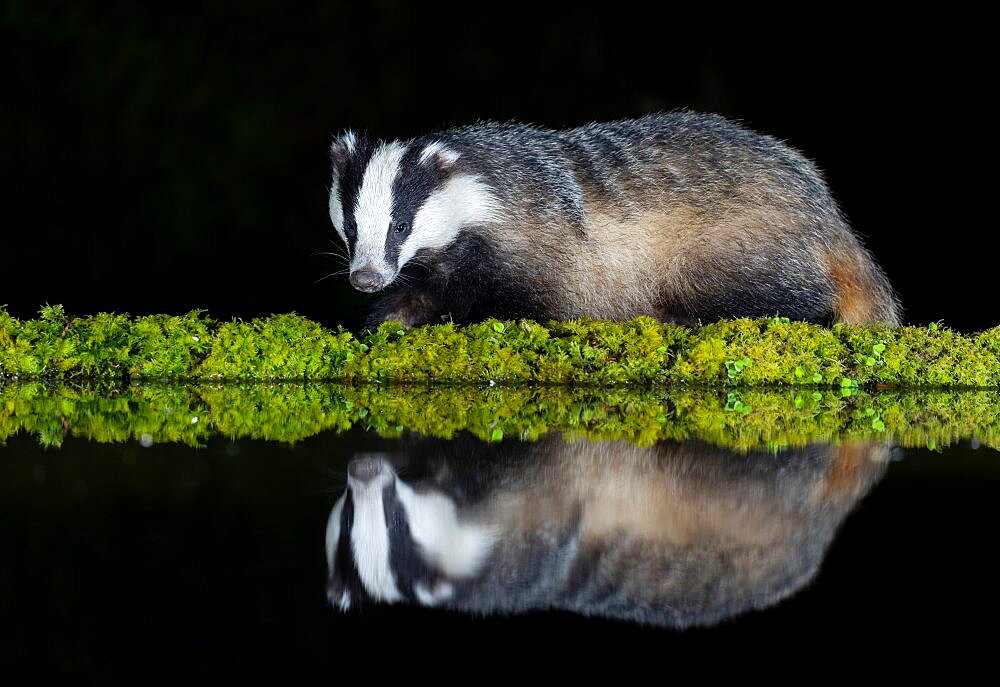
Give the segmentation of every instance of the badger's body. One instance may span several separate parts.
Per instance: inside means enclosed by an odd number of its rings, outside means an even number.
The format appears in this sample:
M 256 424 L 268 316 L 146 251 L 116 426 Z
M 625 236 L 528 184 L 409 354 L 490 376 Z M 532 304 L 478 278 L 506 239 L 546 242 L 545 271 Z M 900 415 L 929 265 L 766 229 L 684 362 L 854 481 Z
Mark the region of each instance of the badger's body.
M 571 442 L 554 435 L 534 443 L 485 444 L 465 435 L 451 441 L 421 440 L 394 454 L 363 454 L 348 465 L 348 489 L 332 509 L 326 533 L 329 601 L 344 610 L 373 602 L 410 602 L 481 614 L 557 609 L 668 626 L 704 625 L 775 603 L 803 587 L 815 575 L 839 525 L 882 473 L 891 451 L 885 444 L 816 445 L 779 452 L 739 454 L 698 442 L 663 442 L 648 448 L 621 442 Z
M 678 323 L 777 315 L 818 322 L 899 322 L 898 308 L 889 282 L 847 224 L 816 168 L 803 156 L 777 140 L 750 131 L 715 115 L 676 112 L 558 131 L 515 124 L 480 124 L 406 141 L 379 142 L 348 132 L 334 140 L 330 216 L 348 250 L 352 283 L 362 291 L 382 293 L 366 324 L 392 319 L 411 325 L 449 320 L 466 323 L 488 317 L 528 317 L 539 320 L 585 317 L 622 320 L 643 314 Z

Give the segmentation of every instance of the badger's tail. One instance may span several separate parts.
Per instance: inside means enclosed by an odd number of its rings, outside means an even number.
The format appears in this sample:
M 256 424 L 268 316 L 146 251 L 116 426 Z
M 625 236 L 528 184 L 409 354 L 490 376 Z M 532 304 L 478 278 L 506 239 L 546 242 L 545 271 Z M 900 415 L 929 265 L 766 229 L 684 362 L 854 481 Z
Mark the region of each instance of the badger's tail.
M 854 245 L 843 245 L 829 252 L 826 257 L 828 273 L 834 286 L 835 296 L 833 311 L 834 321 L 849 324 L 880 322 L 898 326 L 901 322 L 902 309 L 888 279 L 864 247 L 853 241 Z

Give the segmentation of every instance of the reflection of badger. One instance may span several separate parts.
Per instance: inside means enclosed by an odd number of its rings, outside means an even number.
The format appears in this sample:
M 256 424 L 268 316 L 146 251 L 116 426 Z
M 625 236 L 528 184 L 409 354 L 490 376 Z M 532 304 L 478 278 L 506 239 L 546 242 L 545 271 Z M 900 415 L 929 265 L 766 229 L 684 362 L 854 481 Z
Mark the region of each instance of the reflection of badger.
M 347 490 L 332 509 L 327 528 L 328 592 L 331 603 L 345 610 L 371 599 L 392 602 L 405 600 L 475 612 L 514 612 L 550 608 L 673 626 L 711 623 L 750 609 L 766 607 L 800 588 L 814 575 L 838 525 L 879 475 L 889 449 L 880 445 L 814 446 L 774 455 L 765 453 L 741 455 L 700 443 L 665 443 L 646 449 L 623 443 L 566 443 L 557 438 L 530 444 L 484 445 L 464 438 L 451 443 L 427 441 L 404 455 L 364 454 L 350 461 Z M 405 481 L 397 476 L 394 466 L 405 462 Z
M 801 155 L 773 138 L 756 134 L 714 115 L 675 112 L 557 132 L 514 124 L 485 124 L 450 130 L 404 142 L 376 142 L 348 131 L 332 143 L 333 178 L 328 205 L 333 225 L 348 249 L 352 285 L 364 292 L 383 292 L 366 324 L 392 319 L 411 325 L 448 319 L 465 323 L 489 316 L 567 319 L 584 316 L 620 320 L 644 314 L 666 321 L 689 322 L 744 316 L 783 316 L 819 322 L 898 322 L 897 306 L 888 281 L 847 225 L 816 168 Z

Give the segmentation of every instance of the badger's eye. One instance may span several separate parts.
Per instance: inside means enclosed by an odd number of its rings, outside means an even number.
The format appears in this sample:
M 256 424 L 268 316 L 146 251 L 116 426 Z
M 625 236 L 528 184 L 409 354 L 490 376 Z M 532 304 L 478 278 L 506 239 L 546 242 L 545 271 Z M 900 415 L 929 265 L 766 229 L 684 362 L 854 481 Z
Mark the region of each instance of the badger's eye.
M 401 234 L 406 232 L 409 226 L 406 222 L 400 222 L 394 225 L 394 230 L 397 234 Z

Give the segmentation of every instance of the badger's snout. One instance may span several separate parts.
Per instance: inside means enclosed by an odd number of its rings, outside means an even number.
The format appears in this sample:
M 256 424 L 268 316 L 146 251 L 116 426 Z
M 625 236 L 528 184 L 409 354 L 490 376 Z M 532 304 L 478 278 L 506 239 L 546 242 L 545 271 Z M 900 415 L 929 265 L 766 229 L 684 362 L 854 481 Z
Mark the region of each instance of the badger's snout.
M 357 289 L 363 292 L 370 293 L 376 292 L 382 290 L 386 285 L 386 280 L 380 273 L 368 268 L 362 268 L 362 269 L 352 272 L 350 276 L 350 283 Z
M 360 482 L 365 483 L 369 482 L 378 477 L 382 472 L 384 460 L 375 457 L 367 456 L 352 460 L 349 464 L 348 469 L 348 473 L 350 477 Z
M 380 490 L 393 480 L 395 473 L 385 456 L 375 453 L 359 453 L 348 463 L 348 485 L 356 499 L 369 497 L 365 495 L 377 494 L 380 499 Z

